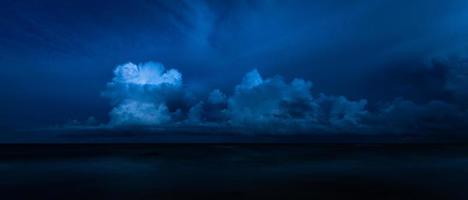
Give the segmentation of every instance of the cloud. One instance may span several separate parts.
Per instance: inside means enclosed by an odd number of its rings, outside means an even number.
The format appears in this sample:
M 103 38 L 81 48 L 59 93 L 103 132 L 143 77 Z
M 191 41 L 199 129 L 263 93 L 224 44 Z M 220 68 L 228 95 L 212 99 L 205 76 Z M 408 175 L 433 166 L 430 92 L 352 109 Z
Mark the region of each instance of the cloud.
M 400 76 L 403 75 L 409 80 L 404 87 L 411 88 L 412 94 L 405 97 L 398 97 L 391 101 L 385 102 L 380 102 L 376 110 L 370 113 L 365 117 L 365 121 L 368 131 L 375 133 L 404 133 L 433 134 L 437 133 L 452 134 L 460 134 L 468 130 L 468 64 L 466 56 L 454 55 L 453 56 L 432 58 L 428 65 L 409 68 L 400 72 Z M 410 98 L 418 95 L 426 97 L 424 98 Z
M 399 98 L 383 106 L 377 111 L 368 116 L 367 122 L 370 128 L 371 127 L 373 132 L 384 133 L 395 133 L 399 134 L 404 133 L 435 134 L 433 133 L 456 134 L 462 133 L 468 129 L 468 112 L 462 109 L 458 106 L 441 101 L 433 101 L 423 104 L 418 104 L 411 101 Z
M 314 131 L 321 133 L 326 132 L 351 131 L 362 126 L 361 122 L 361 118 L 368 114 L 366 109 L 367 101 L 365 99 L 354 101 L 342 96 L 329 96 L 322 94 L 317 98 L 313 97 L 311 91 L 313 84 L 309 81 L 301 79 L 295 79 L 288 83 L 284 81 L 282 77 L 277 76 L 272 78 L 262 79 L 257 70 L 253 70 L 245 75 L 241 84 L 237 85 L 234 94 L 228 99 L 228 110 L 230 123 L 235 126 L 243 127 L 247 127 L 253 131 L 257 131 L 261 130 L 272 133 L 301 133 Z
M 150 62 L 138 65 L 136 65 L 130 62 L 126 64 L 118 66 L 114 71 L 114 76 L 113 83 L 143 85 L 149 85 L 156 86 L 164 84 L 172 85 L 177 86 L 181 85 L 182 81 L 181 74 L 177 71 L 173 69 L 169 70 L 164 73 L 164 66 L 159 63 Z
M 312 82 L 301 79 L 295 79 L 288 83 L 279 76 L 263 79 L 259 72 L 255 69 L 245 75 L 240 83 L 236 86 L 232 95 L 226 95 L 218 89 L 213 90 L 208 96 L 206 102 L 190 100 L 186 97 L 192 93 L 189 88 L 184 88 L 182 84 L 182 76 L 177 70 L 171 69 L 166 71 L 162 64 L 153 62 L 138 64 L 129 63 L 117 66 L 114 71 L 114 77 L 103 94 L 110 99 L 114 106 L 109 115 L 111 127 L 134 126 L 173 126 L 198 125 L 203 126 L 209 124 L 236 128 L 245 132 L 263 132 L 282 133 L 301 132 L 313 130 L 322 131 L 337 128 L 348 128 L 352 126 L 359 126 L 360 118 L 365 113 L 366 100 L 351 101 L 344 97 L 338 97 L 322 95 L 318 98 L 314 98 L 311 92 Z
M 187 118 L 187 122 L 190 123 L 200 123 L 204 121 L 203 114 L 203 107 L 204 103 L 203 102 L 199 102 L 199 103 L 190 108 Z
M 443 60 L 438 62 L 443 65 L 447 70 L 447 75 L 446 81 L 444 86 L 456 99 L 460 103 L 468 107 L 468 101 L 466 101 L 468 98 L 468 58 L 464 57 L 456 56 Z
M 367 105 L 367 100 L 363 99 L 356 101 L 349 101 L 346 97 L 342 96 L 334 97 L 336 96 L 327 96 L 322 94 L 317 101 L 321 111 L 317 113 L 321 116 L 320 123 L 324 123 L 327 124 L 334 129 L 340 131 L 351 131 L 357 128 L 362 128 L 366 125 L 361 122 L 363 117 L 368 116 Z
M 456 59 L 445 63 L 443 72 L 447 72 L 443 79 L 437 83 L 445 86 L 433 88 L 444 88 L 457 98 L 453 101 L 433 100 L 419 103 L 403 98 L 396 98 L 391 101 L 378 103 L 370 109 L 368 99 L 353 99 L 343 96 L 327 95 L 323 93 L 313 95 L 313 83 L 303 79 L 296 78 L 289 82 L 280 76 L 263 78 L 259 72 L 255 69 L 247 73 L 235 87 L 231 95 L 227 95 L 217 88 L 209 93 L 206 99 L 195 97 L 193 92 L 182 84 L 182 75 L 175 69 L 166 70 L 162 64 L 153 62 L 138 64 L 129 63 L 117 66 L 114 72 L 114 77 L 103 94 L 110 99 L 114 107 L 110 112 L 110 127 L 140 126 L 147 127 L 201 127 L 214 126 L 251 134 L 295 134 L 354 133 L 377 134 L 391 133 L 395 134 L 416 133 L 442 133 L 447 132 L 454 133 L 468 130 L 468 112 L 466 102 L 467 65 L 464 59 Z
M 213 104 L 218 104 L 225 103 L 227 98 L 225 94 L 220 91 L 219 89 L 216 89 L 214 90 L 209 94 L 208 101 L 209 102 Z
M 135 100 L 127 100 L 114 107 L 110 113 L 110 117 L 111 119 L 110 124 L 115 126 L 128 125 L 157 125 L 167 123 L 169 122 L 171 118 L 167 106 L 163 103 L 156 104 L 154 103 L 137 101 Z
M 177 70 L 171 69 L 166 71 L 163 65 L 159 63 L 147 62 L 148 63 L 137 64 L 129 63 L 117 66 L 114 71 L 114 77 L 110 83 L 108 83 L 107 88 L 103 95 L 111 99 L 114 107 L 110 113 L 110 126 L 145 125 L 158 125 L 167 123 L 171 121 L 171 113 L 168 108 L 167 101 L 175 96 L 179 99 L 178 92 L 182 85 L 182 76 Z
M 271 129 L 275 128 L 276 130 L 289 129 L 297 122 L 302 121 L 309 121 L 314 120 L 314 111 L 317 107 L 310 93 L 311 83 L 297 79 L 290 83 L 286 83 L 281 77 L 277 77 L 263 80 L 257 70 L 253 70 L 245 75 L 241 83 L 235 87 L 234 94 L 228 98 L 228 102 L 227 111 L 230 123 L 235 126 L 240 127 L 247 127 L 256 131 L 259 129 Z

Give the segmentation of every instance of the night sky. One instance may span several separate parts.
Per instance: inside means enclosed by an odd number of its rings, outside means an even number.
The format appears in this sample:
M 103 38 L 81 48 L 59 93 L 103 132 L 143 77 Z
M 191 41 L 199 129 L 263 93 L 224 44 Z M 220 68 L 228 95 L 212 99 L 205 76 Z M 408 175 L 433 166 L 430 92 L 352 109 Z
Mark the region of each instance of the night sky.
M 347 133 L 380 134 L 432 134 L 463 133 L 468 131 L 468 0 L 390 0 L 244 1 L 180 1 L 134 0 L 130 1 L 52 0 L 35 1 L 3 0 L 0 4 L 0 130 L 4 133 L 20 132 L 25 130 L 120 129 L 156 128 L 169 131 L 173 129 L 229 131 L 252 134 L 326 134 Z

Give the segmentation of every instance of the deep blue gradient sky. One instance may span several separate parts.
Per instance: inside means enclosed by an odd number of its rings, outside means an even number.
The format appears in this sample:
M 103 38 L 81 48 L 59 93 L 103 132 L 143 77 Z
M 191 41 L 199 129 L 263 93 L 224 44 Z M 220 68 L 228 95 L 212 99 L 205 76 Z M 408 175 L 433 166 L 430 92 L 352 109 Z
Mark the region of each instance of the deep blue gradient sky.
M 289 126 L 303 125 L 306 132 L 316 131 L 335 132 L 357 128 L 355 132 L 375 132 L 392 129 L 404 132 L 421 132 L 429 130 L 436 132 L 468 130 L 463 124 L 467 121 L 468 73 L 466 57 L 468 42 L 468 0 L 416 0 L 412 1 L 394 0 L 361 1 L 337 0 L 303 1 L 163 1 L 154 0 L 108 1 L 73 0 L 69 1 L 49 0 L 40 1 L 2 0 L 0 4 L 0 82 L 2 91 L 0 101 L 0 130 L 14 130 L 42 128 L 66 124 L 76 119 L 81 126 L 90 116 L 95 118 L 97 126 L 115 127 L 115 121 L 124 122 L 118 125 L 148 125 L 146 116 L 134 116 L 142 113 L 153 113 L 153 106 L 147 110 L 129 111 L 132 119 L 123 119 L 111 111 L 132 101 L 138 102 L 135 106 L 141 109 L 143 101 L 157 107 L 162 104 L 168 107 L 168 121 L 148 124 L 152 126 L 209 126 L 262 130 L 272 124 L 280 127 L 285 132 L 295 132 Z M 147 99 L 154 96 L 171 95 L 150 85 L 128 89 L 132 83 L 118 81 L 114 69 L 130 61 L 142 67 L 149 61 L 160 63 L 167 69 L 176 69 L 182 76 L 181 95 L 161 100 Z M 207 98 L 215 88 L 225 96 L 218 107 Z M 291 82 L 296 77 L 308 82 L 297 85 Z M 247 82 L 257 80 L 257 71 L 263 82 L 253 85 Z M 271 99 L 271 105 L 256 109 Z M 254 113 L 246 116 L 246 111 Z M 196 108 L 199 102 L 205 103 Z

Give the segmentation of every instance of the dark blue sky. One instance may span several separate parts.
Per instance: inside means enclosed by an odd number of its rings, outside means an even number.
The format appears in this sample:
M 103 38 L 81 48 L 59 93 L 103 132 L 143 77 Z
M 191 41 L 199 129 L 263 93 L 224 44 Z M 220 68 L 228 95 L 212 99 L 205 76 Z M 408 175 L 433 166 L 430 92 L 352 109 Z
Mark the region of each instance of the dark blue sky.
M 268 124 L 275 124 L 288 132 L 291 124 L 307 124 L 303 130 L 339 131 L 351 125 L 359 132 L 375 131 L 391 127 L 402 131 L 417 132 L 429 130 L 439 132 L 450 130 L 464 131 L 467 118 L 468 86 L 466 55 L 468 43 L 468 2 L 464 0 L 421 0 L 407 1 L 399 0 L 355 1 L 343 0 L 301 1 L 160 1 L 153 0 L 113 1 L 21 1 L 5 0 L 0 2 L 0 83 L 2 87 L 0 102 L 0 129 L 5 130 L 41 128 L 64 124 L 73 120 L 84 121 L 92 115 L 102 126 L 122 119 L 111 112 L 131 101 L 138 101 L 137 108 L 151 101 L 151 106 L 167 105 L 169 120 L 150 126 L 187 126 L 213 124 L 244 129 L 261 129 Z M 176 69 L 183 77 L 182 90 L 175 93 L 157 91 L 151 86 L 121 91 L 121 87 L 127 87 L 133 83 L 116 81 L 119 75 L 112 72 L 117 66 L 132 62 L 143 68 L 148 61 L 161 63 L 167 69 Z M 218 106 L 208 100 L 213 89 L 219 89 L 226 98 Z M 257 80 L 253 69 L 257 69 L 262 82 L 253 86 L 241 80 Z M 290 84 L 295 77 L 311 82 L 311 86 Z M 272 104 L 260 110 L 252 109 L 270 100 Z M 162 95 L 170 96 L 161 100 L 147 99 Z M 139 110 L 137 114 L 131 112 L 132 120 L 139 120 Z M 189 123 L 197 109 L 201 110 L 194 121 Z M 252 117 L 237 113 L 253 112 Z M 244 124 L 252 119 L 254 124 Z M 116 84 L 109 89 L 109 82 Z M 131 121 L 130 125 L 142 125 Z M 144 113 L 153 113 L 152 108 Z M 108 92 L 120 95 L 102 94 Z M 277 80 L 276 75 L 284 77 Z M 200 101 L 205 103 L 196 107 Z

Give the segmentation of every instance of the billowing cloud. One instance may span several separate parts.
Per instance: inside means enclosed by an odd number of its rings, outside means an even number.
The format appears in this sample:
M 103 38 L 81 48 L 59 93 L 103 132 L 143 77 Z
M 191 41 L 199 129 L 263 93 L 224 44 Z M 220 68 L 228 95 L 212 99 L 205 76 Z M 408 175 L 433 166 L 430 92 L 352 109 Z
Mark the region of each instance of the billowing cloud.
M 344 97 L 327 96 L 323 94 L 316 98 L 311 94 L 312 82 L 300 79 L 295 79 L 288 83 L 279 76 L 263 80 L 257 70 L 255 70 L 246 74 L 241 84 L 237 85 L 234 94 L 228 99 L 228 106 L 229 122 L 233 125 L 241 127 L 247 127 L 256 131 L 261 130 L 269 132 L 295 133 L 296 132 L 308 132 L 312 130 L 320 132 L 327 131 L 337 131 L 341 129 L 348 130 L 360 126 L 360 121 L 361 117 L 367 114 L 366 108 L 367 100 L 351 101 Z
M 218 104 L 226 102 L 227 97 L 225 97 L 227 96 L 218 89 L 213 90 L 209 95 L 208 100 L 208 101 L 213 104 Z
M 167 100 L 176 96 L 182 85 L 182 76 L 177 70 L 171 69 L 166 71 L 163 65 L 159 63 L 149 62 L 148 63 L 138 64 L 129 63 L 117 66 L 114 72 L 114 78 L 107 86 L 107 90 L 103 93 L 106 97 L 110 98 L 115 106 L 110 113 L 110 125 L 115 126 L 142 125 L 157 125 L 167 123 L 171 121 L 171 113 L 168 108 L 167 104 Z
M 360 128 L 364 128 L 365 124 L 362 123 L 362 118 L 368 115 L 367 107 L 367 100 L 363 99 L 356 101 L 352 101 L 343 96 L 327 96 L 322 94 L 318 100 L 318 104 L 320 108 L 319 116 L 321 116 L 319 123 L 323 123 L 328 125 L 336 131 L 344 132 L 353 131 Z
M 219 126 L 229 126 L 247 132 L 253 131 L 278 133 L 301 132 L 313 130 L 320 131 L 328 131 L 360 126 L 360 118 L 368 112 L 365 110 L 366 100 L 351 101 L 344 97 L 338 97 L 322 95 L 315 99 L 311 92 L 312 82 L 301 79 L 295 79 L 288 83 L 278 76 L 264 79 L 256 69 L 245 75 L 240 83 L 236 86 L 233 94 L 229 96 L 217 89 L 213 90 L 208 96 L 207 103 L 201 102 L 189 102 L 182 99 L 192 92 L 182 86 L 182 75 L 176 70 L 172 69 L 166 71 L 163 65 L 158 63 L 149 62 L 137 65 L 132 63 L 117 66 L 114 72 L 114 77 L 103 94 L 111 99 L 114 107 L 110 113 L 110 125 L 114 127 L 123 126 L 155 126 L 162 125 L 167 126 L 200 125 L 215 124 Z M 169 109 L 168 105 L 173 105 L 173 109 Z
M 280 77 L 276 77 L 263 80 L 257 70 L 247 73 L 240 84 L 236 86 L 234 93 L 228 100 L 228 112 L 230 123 L 236 126 L 260 129 L 267 129 L 272 128 L 277 125 L 276 130 L 280 130 L 284 128 L 289 129 L 301 120 L 305 120 L 310 121 L 315 120 L 315 115 L 317 107 L 310 93 L 311 83 L 306 81 L 297 79 L 288 84 Z
M 440 83 L 448 91 L 456 98 L 452 101 L 432 100 L 427 102 L 417 103 L 409 99 L 397 98 L 393 101 L 376 103 L 370 110 L 368 99 L 351 99 L 344 96 L 327 95 L 323 93 L 313 95 L 313 82 L 297 78 L 289 82 L 280 76 L 265 78 L 255 69 L 245 75 L 239 84 L 235 86 L 231 95 L 227 95 L 219 89 L 215 89 L 207 95 L 207 99 L 193 97 L 193 92 L 182 84 L 182 75 L 175 69 L 166 70 L 162 64 L 151 62 L 140 64 L 129 63 L 117 66 L 114 72 L 114 76 L 103 95 L 110 98 L 114 106 L 110 113 L 110 127 L 134 126 L 165 127 L 198 126 L 203 127 L 212 126 L 228 128 L 239 132 L 255 134 L 262 133 L 274 134 L 349 133 L 395 133 L 399 134 L 412 133 L 440 133 L 449 131 L 453 133 L 468 129 L 468 113 L 466 105 L 466 88 L 464 84 L 468 82 L 466 74 L 466 63 L 459 60 L 447 65 L 445 80 Z
M 170 121 L 170 114 L 167 107 L 164 103 L 157 104 L 149 102 L 143 102 L 135 100 L 125 100 L 114 108 L 113 109 L 110 114 L 111 119 L 110 123 L 117 126 L 122 125 L 156 125 L 166 123 Z

